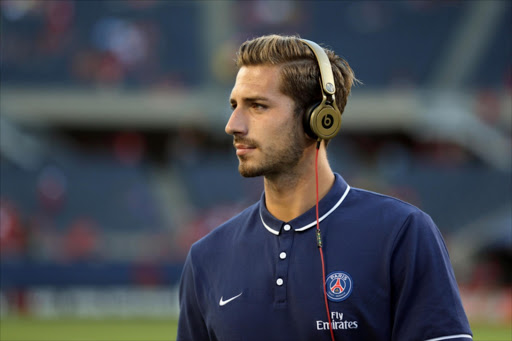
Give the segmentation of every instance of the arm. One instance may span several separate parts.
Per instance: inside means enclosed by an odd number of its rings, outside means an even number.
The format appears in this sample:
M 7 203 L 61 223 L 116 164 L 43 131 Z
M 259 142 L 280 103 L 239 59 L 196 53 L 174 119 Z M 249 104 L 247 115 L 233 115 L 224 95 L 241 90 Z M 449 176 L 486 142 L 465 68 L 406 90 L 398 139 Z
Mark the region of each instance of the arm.
M 197 341 L 210 340 L 200 304 L 201 301 L 198 296 L 195 279 L 194 266 L 192 260 L 191 252 L 189 252 L 184 267 L 181 279 L 179 291 L 179 298 L 180 312 L 178 324 L 177 341 Z
M 421 211 L 413 213 L 407 218 L 395 240 L 391 262 L 391 270 L 393 326 L 393 340 L 434 340 L 467 341 L 472 339 L 469 324 L 462 305 L 456 281 L 445 244 L 439 231 L 430 217 Z

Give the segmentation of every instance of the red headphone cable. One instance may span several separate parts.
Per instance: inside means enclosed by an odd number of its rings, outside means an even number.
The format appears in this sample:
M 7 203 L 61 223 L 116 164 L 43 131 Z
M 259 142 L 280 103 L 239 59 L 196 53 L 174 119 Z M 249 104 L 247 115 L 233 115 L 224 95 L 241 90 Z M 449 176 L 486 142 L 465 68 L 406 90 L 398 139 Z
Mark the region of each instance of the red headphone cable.
M 315 170 L 316 192 L 316 229 L 317 227 L 316 234 L 317 244 L 320 254 L 321 261 L 322 267 L 322 271 L 323 291 L 326 311 L 329 327 L 331 338 L 332 341 L 336 341 L 334 335 L 328 302 L 326 288 L 326 284 L 325 265 L 322 246 L 322 242 L 320 230 L 319 209 L 319 189 L 318 166 L 318 159 L 319 151 L 321 143 L 321 139 L 318 139 L 316 147 L 315 164 Z

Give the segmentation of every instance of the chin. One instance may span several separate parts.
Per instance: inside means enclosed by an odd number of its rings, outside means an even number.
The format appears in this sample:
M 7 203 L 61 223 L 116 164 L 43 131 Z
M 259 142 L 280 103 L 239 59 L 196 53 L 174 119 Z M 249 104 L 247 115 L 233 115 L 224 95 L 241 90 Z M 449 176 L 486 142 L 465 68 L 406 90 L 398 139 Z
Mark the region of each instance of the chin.
M 264 175 L 264 170 L 260 167 L 251 167 L 251 166 L 247 164 L 247 162 L 240 161 L 240 163 L 238 169 L 239 173 L 244 177 L 256 177 Z
M 258 170 L 253 169 L 249 169 L 246 167 L 240 166 L 239 169 L 238 168 L 240 174 L 244 177 L 250 178 L 251 177 L 256 177 L 264 175 Z

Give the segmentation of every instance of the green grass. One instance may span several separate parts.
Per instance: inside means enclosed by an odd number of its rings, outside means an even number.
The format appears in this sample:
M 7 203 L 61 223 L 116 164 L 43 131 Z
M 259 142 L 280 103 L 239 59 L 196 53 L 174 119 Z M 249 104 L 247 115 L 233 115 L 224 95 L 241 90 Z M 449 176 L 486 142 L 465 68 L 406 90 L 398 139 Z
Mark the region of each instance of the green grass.
M 73 318 L 65 319 L 46 319 L 24 318 L 5 318 L 0 320 L 0 340 L 3 341 L 170 341 L 176 339 L 177 323 L 175 319 L 166 320 L 144 319 L 77 319 Z
M 473 335 L 473 340 L 478 341 L 512 341 L 512 321 L 508 324 L 494 324 L 472 323 L 471 325 L 474 336 Z
M 174 318 L 167 320 L 143 319 L 77 319 L 73 318 L 49 320 L 41 319 L 8 317 L 0 320 L 0 341 L 174 341 L 176 336 L 177 322 Z M 474 341 L 512 341 L 512 324 L 506 325 L 497 325 L 477 323 L 473 323 Z

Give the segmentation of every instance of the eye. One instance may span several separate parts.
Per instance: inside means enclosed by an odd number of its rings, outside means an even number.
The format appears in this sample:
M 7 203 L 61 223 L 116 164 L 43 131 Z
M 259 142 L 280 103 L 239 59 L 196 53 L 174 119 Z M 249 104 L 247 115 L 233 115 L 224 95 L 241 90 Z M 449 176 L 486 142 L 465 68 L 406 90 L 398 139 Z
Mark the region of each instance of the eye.
M 232 102 L 231 104 L 230 102 L 230 108 L 233 112 L 235 110 L 237 106 L 236 103 Z
M 254 101 L 251 105 L 252 108 L 259 110 L 263 110 L 267 108 L 267 106 L 263 104 L 255 102 Z

